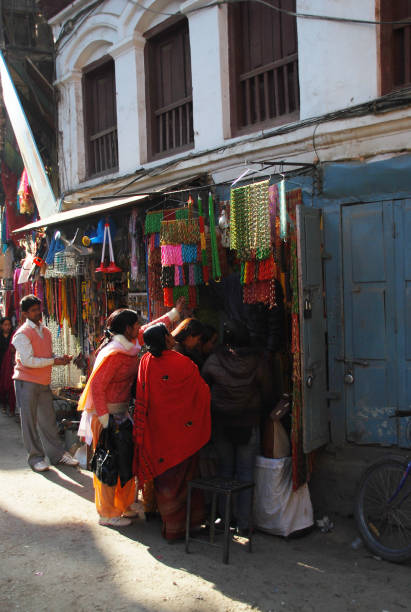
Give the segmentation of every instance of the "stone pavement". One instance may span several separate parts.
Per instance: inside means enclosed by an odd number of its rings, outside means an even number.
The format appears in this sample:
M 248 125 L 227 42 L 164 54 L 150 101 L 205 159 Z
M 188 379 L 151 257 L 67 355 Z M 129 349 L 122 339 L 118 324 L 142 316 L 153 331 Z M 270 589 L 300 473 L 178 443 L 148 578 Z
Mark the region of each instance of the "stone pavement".
M 221 550 L 198 544 L 192 544 L 192 553 L 186 555 L 182 544 L 168 545 L 160 536 L 160 523 L 138 520 L 130 527 L 120 531 L 98 526 L 94 506 L 91 476 L 88 472 L 66 467 L 54 468 L 43 474 L 34 473 L 27 466 L 18 427 L 12 419 L 0 414 L 0 610 L 5 612 L 20 611 L 34 612 L 97 611 L 184 611 L 229 612 L 238 610 L 339 612 L 354 610 L 398 612 L 411 609 L 411 565 L 396 566 L 374 558 L 365 548 L 353 549 L 350 544 L 358 537 L 352 520 L 333 517 L 335 529 L 326 535 L 317 530 L 302 538 L 286 540 L 262 534 L 256 534 L 253 554 L 246 552 L 245 540 L 232 543 L 230 566 L 221 564 Z

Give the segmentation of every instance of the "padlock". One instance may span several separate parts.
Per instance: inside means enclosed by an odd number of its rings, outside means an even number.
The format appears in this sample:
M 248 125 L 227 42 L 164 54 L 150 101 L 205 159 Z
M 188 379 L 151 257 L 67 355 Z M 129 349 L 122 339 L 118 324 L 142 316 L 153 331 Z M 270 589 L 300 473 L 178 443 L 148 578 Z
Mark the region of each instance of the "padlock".
M 311 302 L 307 297 L 304 301 L 304 318 L 307 319 L 312 317 L 312 306 Z

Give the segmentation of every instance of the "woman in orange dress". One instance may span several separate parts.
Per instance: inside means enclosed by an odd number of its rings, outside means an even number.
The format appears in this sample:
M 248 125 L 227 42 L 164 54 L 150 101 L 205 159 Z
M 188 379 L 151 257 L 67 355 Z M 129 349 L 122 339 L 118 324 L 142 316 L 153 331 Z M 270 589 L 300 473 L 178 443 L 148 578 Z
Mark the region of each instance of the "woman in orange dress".
M 154 322 L 141 326 L 137 313 L 128 309 L 120 309 L 112 313 L 106 323 L 106 338 L 100 346 L 91 376 L 80 399 L 78 409 L 83 411 L 78 433 L 95 449 L 102 429 L 110 426 L 122 431 L 122 435 L 126 436 L 129 428 L 131 443 L 132 429 L 128 424 L 131 420 L 128 409 L 132 385 L 136 378 L 139 364 L 138 356 L 143 342 L 143 333 L 146 328 L 160 321 L 170 327 L 173 321 L 179 316 L 179 311 L 184 307 L 184 302 L 180 301 L 173 310 Z M 119 477 L 116 487 L 105 485 L 94 476 L 95 500 L 100 525 L 119 527 L 131 524 L 130 518 L 137 514 L 130 509 L 130 505 L 135 501 L 136 489 L 135 480 L 131 473 L 132 453 L 130 459 L 129 478 L 126 483 Z

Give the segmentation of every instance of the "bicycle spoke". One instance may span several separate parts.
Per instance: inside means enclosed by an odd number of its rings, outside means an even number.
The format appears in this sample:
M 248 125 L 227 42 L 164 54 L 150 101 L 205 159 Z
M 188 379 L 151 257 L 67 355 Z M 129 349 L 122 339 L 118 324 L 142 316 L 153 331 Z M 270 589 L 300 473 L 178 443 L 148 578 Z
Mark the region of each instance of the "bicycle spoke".
M 398 508 L 395 512 L 395 519 L 399 530 L 402 535 L 402 539 L 405 544 L 405 548 L 408 544 L 408 542 L 411 542 L 411 515 L 406 513 L 402 509 Z
M 356 512 L 358 526 L 367 544 L 374 553 L 390 560 L 402 560 L 408 558 L 411 547 L 411 473 L 408 481 L 404 480 L 405 470 L 404 462 L 399 458 L 393 457 L 384 462 L 378 461 L 375 465 L 370 467 L 360 486 Z

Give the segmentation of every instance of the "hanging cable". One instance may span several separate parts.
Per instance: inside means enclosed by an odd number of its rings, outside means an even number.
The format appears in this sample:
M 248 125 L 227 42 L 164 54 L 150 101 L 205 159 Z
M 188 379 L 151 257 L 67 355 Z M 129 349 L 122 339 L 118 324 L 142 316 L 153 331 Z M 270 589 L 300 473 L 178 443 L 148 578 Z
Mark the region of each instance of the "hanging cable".
M 296 12 L 281 8 L 270 3 L 265 0 L 224 0 L 225 2 L 230 3 L 245 2 L 249 1 L 258 3 L 268 7 L 277 12 L 298 18 L 337 22 L 358 24 L 379 25 L 411 25 L 411 21 L 410 19 L 395 21 L 388 21 L 372 20 L 358 19 L 339 17 Z
M 145 6 L 136 0 L 132 0 L 134 4 L 142 9 L 159 15 L 172 16 L 185 15 L 207 9 L 216 6 L 220 6 L 224 4 L 236 4 L 242 2 L 255 2 L 263 5 L 277 12 L 298 18 L 325 21 L 348 23 L 363 25 L 411 25 L 411 19 L 390 21 L 376 20 L 358 19 L 308 13 L 296 12 L 281 8 L 265 0 L 218 0 L 209 4 L 182 11 L 177 11 L 173 13 L 158 10 Z
M 208 4 L 183 11 L 168 12 L 155 9 L 141 3 L 136 0 L 131 0 L 134 4 L 143 10 L 158 15 L 163 15 L 168 17 L 175 16 L 184 16 L 196 12 L 217 6 L 221 6 L 225 4 L 236 4 L 246 2 L 255 2 L 279 13 L 300 19 L 305 19 L 363 25 L 411 25 L 411 19 L 389 21 L 381 20 L 376 20 L 358 19 L 347 17 L 340 17 L 328 15 L 321 15 L 309 13 L 304 13 L 287 10 L 273 4 L 265 0 L 217 0 Z M 64 23 L 61 29 L 55 46 L 58 47 L 62 39 L 66 36 L 71 37 L 76 32 L 78 28 L 104 0 L 98 0 L 82 10 Z M 84 19 L 78 25 L 74 30 L 73 25 L 85 15 Z

